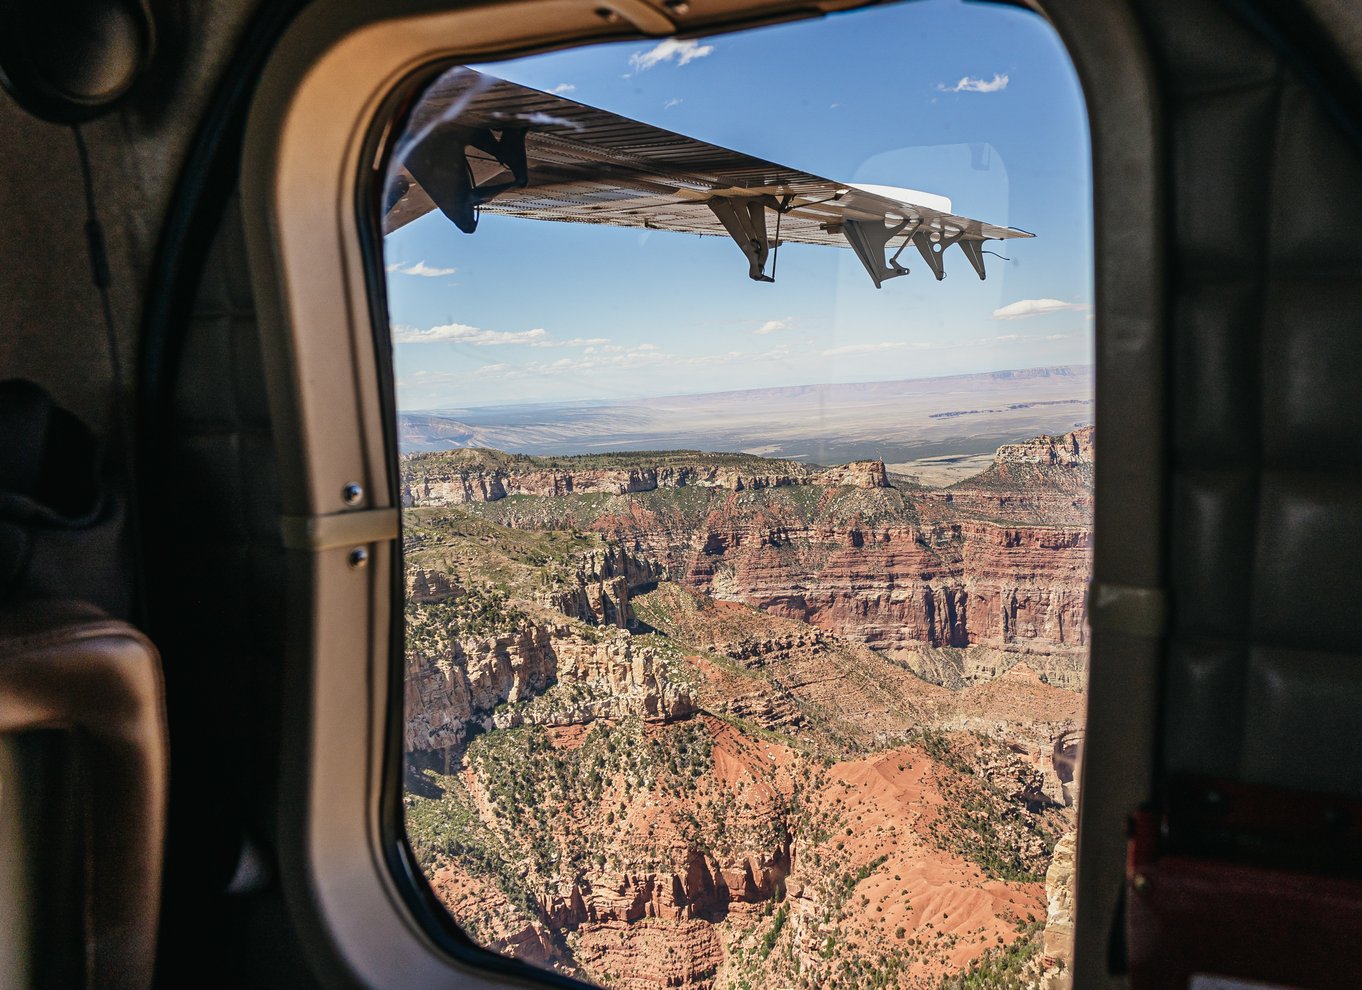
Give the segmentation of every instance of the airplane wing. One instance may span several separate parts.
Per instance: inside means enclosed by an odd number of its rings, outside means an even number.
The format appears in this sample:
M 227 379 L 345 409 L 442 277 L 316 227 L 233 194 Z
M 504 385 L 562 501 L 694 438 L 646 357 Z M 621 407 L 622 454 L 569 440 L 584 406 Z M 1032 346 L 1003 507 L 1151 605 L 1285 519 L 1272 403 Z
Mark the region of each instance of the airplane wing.
M 412 117 L 390 181 L 383 226 L 386 234 L 437 208 L 466 233 L 474 232 L 482 212 L 560 222 L 590 223 L 731 237 L 746 256 L 751 279 L 773 281 L 765 268 L 782 242 L 851 246 L 876 285 L 909 272 L 897 258 L 912 243 L 939 281 L 944 277 L 943 253 L 957 244 L 981 279 L 985 278 L 983 243 L 1033 234 L 953 214 L 946 198 L 897 188 L 839 183 L 466 69 L 446 73 L 424 96 Z

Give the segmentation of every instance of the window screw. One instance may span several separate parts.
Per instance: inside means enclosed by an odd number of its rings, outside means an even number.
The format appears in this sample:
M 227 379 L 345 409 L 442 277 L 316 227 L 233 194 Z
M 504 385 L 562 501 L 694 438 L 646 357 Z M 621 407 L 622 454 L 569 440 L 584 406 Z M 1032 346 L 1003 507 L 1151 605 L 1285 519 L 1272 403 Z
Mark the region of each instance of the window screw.
M 664 5 L 671 13 L 683 16 L 690 12 L 690 4 L 689 0 L 665 0 Z
M 351 482 L 343 486 L 341 493 L 343 501 L 346 505 L 353 506 L 360 504 L 364 497 L 364 489 L 359 483 Z
M 606 7 L 599 7 L 595 12 L 601 19 L 610 24 L 618 24 L 623 23 L 624 19 L 621 14 L 616 11 Z
M 347 562 L 350 568 L 355 569 L 359 569 L 366 566 L 369 559 L 369 552 L 363 547 L 356 547 L 348 553 Z
M 1136 873 L 1132 878 L 1132 886 L 1137 893 L 1144 893 L 1148 891 L 1151 885 L 1151 881 L 1147 875 L 1140 873 Z

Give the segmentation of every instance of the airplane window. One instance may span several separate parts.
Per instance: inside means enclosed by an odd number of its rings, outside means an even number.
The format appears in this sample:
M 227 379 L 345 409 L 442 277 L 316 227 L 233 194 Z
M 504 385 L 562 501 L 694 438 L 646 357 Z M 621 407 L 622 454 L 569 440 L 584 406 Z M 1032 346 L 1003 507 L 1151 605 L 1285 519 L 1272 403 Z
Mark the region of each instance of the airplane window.
M 1044 19 L 1010 7 L 927 0 L 713 38 L 603 46 L 445 70 L 421 95 L 395 147 L 382 211 L 404 513 L 406 837 L 436 896 L 474 942 L 528 964 L 602 986 L 632 988 L 1065 986 L 1085 678 L 1093 468 L 1092 259 L 1087 120 L 1064 47 Z

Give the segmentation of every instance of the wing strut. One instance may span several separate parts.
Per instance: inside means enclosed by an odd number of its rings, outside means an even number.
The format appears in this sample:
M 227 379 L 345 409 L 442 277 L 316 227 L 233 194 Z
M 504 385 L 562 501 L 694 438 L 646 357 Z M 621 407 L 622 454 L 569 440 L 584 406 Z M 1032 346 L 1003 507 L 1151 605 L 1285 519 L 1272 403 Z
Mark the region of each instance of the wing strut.
M 947 248 L 952 244 L 959 242 L 968 257 L 970 252 L 965 246 L 966 242 L 962 241 L 963 232 L 957 229 L 949 229 L 943 232 L 933 231 L 929 234 L 918 232 L 913 239 L 921 254 L 931 268 L 937 281 L 943 280 L 945 276 L 942 256 Z M 971 262 L 977 271 L 981 271 L 982 263 L 981 256 L 977 264 L 971 256 Z
M 529 180 L 524 128 L 503 128 L 498 135 L 489 128 L 450 126 L 435 131 L 411 149 L 404 163 L 411 174 L 444 214 L 463 232 L 471 234 L 476 230 L 480 207 L 507 190 L 528 187 Z M 469 147 L 489 155 L 510 174 L 510 179 L 479 185 L 468 158 Z
M 846 238 L 878 289 L 883 281 L 909 273 L 909 269 L 899 264 L 897 259 L 910 242 L 916 246 L 938 281 L 945 278 L 943 255 L 952 244 L 958 244 L 981 280 L 986 278 L 983 256 L 984 239 L 966 238 L 962 230 L 950 228 L 944 231 L 924 230 L 922 218 L 902 220 L 892 227 L 880 221 L 847 219 L 840 224 L 829 224 L 824 227 L 831 233 L 841 232 Z M 887 261 L 884 256 L 890 242 L 897 236 L 903 236 L 903 242 Z
M 914 240 L 922 223 L 921 218 L 913 220 L 904 217 L 896 226 L 890 227 L 881 221 L 847 220 L 842 224 L 842 231 L 877 288 L 881 287 L 883 281 L 909 273 L 909 269 L 899 264 L 897 258 L 910 241 Z M 889 241 L 907 231 L 903 245 L 886 262 L 885 255 Z
M 966 255 L 981 280 L 986 280 L 986 275 L 983 257 L 983 240 L 961 240 L 959 244 L 961 249 Z
M 749 264 L 749 276 L 753 281 L 774 282 L 774 277 L 764 274 L 764 267 L 771 252 L 765 212 L 768 207 L 780 209 L 772 196 L 744 197 L 740 200 L 730 197 L 713 197 L 707 201 L 707 205 L 721 223 L 748 260 Z

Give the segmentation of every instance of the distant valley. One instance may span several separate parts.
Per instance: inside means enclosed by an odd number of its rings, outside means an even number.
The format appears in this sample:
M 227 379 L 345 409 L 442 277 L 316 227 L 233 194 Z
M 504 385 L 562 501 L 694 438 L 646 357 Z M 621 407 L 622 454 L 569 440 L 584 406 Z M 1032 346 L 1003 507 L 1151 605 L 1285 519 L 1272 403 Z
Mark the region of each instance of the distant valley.
M 962 457 L 992 454 L 997 447 L 1043 433 L 1061 434 L 1092 421 L 1093 378 L 1091 366 L 1058 366 L 936 378 L 842 384 L 807 385 L 692 395 L 662 395 L 611 404 L 572 403 L 494 406 L 404 413 L 399 417 L 399 441 L 404 454 L 476 447 L 520 453 L 565 455 L 635 449 L 693 448 L 739 452 L 827 465 L 874 458 L 908 468 L 920 463 L 926 468 Z

